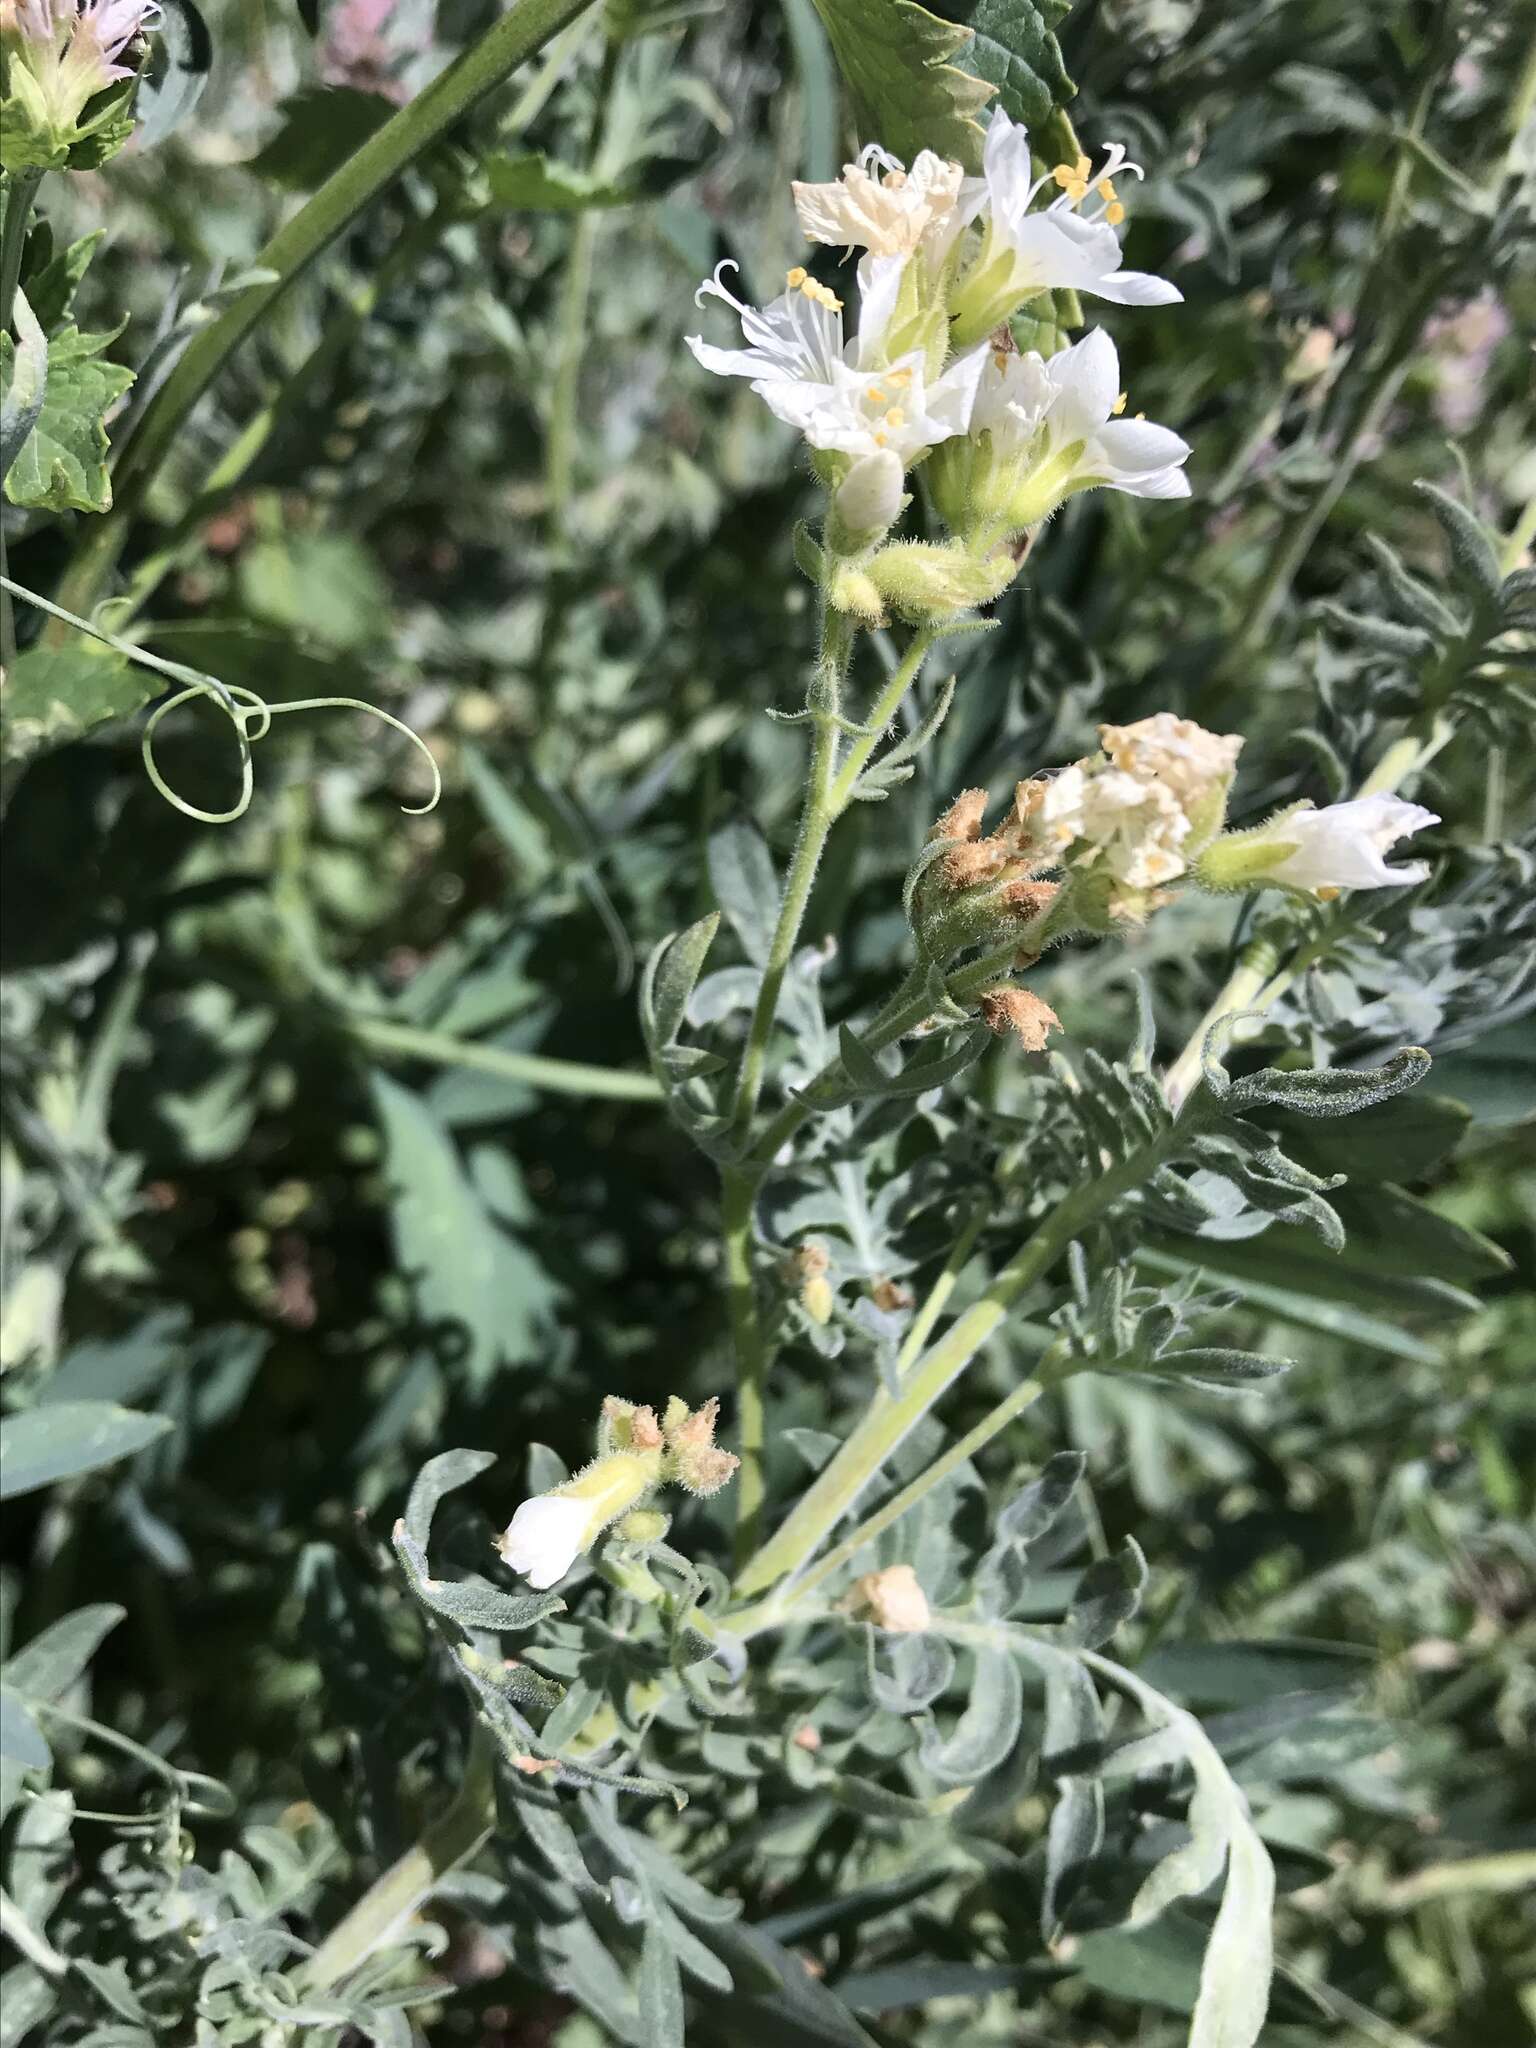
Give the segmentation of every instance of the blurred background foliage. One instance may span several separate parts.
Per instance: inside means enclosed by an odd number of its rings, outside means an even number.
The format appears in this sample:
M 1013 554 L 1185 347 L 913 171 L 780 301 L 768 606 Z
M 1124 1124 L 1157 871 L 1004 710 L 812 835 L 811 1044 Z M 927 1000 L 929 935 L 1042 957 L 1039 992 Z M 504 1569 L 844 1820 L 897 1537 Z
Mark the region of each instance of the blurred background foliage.
M 762 715 L 798 703 L 815 624 L 789 541 L 812 491 L 789 439 L 743 389 L 703 377 L 684 349 L 696 281 L 731 256 L 757 299 L 798 251 L 786 180 L 833 174 L 850 136 L 842 88 L 814 7 L 616 3 L 577 24 L 355 222 L 218 381 L 135 522 L 110 620 L 163 653 L 280 700 L 336 693 L 381 703 L 426 736 L 446 785 L 436 812 L 406 743 L 346 711 L 278 721 L 246 817 L 221 830 L 179 816 L 146 783 L 131 722 L 54 735 L 8 767 L 4 873 L 4 1342 L 10 1406 L 110 1398 L 173 1424 L 133 1460 L 10 1509 L 4 1599 L 17 1642 L 90 1600 L 127 1608 L 93 1665 L 91 1713 L 184 1770 L 214 1774 L 287 1846 L 328 1827 L 298 1924 L 326 1926 L 381 1848 L 347 1820 L 358 1729 L 381 1705 L 325 1614 L 334 1577 L 379 1578 L 378 1540 L 421 1458 L 451 1442 L 502 1454 L 476 1497 L 504 1517 L 532 1440 L 579 1460 L 599 1397 L 705 1396 L 729 1385 L 707 1167 L 650 1102 L 545 1091 L 465 1046 L 642 1069 L 635 959 L 705 908 L 708 833 L 746 815 L 782 846 L 799 796 L 800 738 Z M 1536 1168 L 1530 990 L 1533 752 L 1488 688 L 1417 794 L 1445 815 L 1439 895 L 1368 910 L 1383 944 L 1341 949 L 1276 1012 L 1266 1041 L 1360 1061 L 1412 1038 L 1437 1055 L 1431 1079 L 1378 1133 L 1340 1126 L 1357 1212 L 1340 1256 L 1277 1228 L 1207 1270 L 1238 1288 L 1221 1339 L 1296 1359 L 1288 1379 L 1225 1404 L 1088 1378 L 1036 1412 L 1012 1458 L 1086 1450 L 1095 1531 L 1134 1532 L 1154 1566 L 1140 1646 L 1192 1705 L 1236 1714 L 1284 1685 L 1288 1641 L 1347 1643 L 1387 1746 L 1303 1766 L 1266 1831 L 1309 1861 L 1282 1905 L 1281 1954 L 1335 2002 L 1272 2022 L 1273 2041 L 1515 2042 L 1536 2022 L 1536 1932 L 1529 1915 L 1536 1714 Z M 1170 708 L 1248 737 L 1241 788 L 1252 815 L 1356 781 L 1419 686 L 1388 640 L 1351 628 L 1390 609 L 1372 536 L 1456 604 L 1426 479 L 1472 510 L 1518 570 L 1536 484 L 1528 344 L 1536 308 L 1529 225 L 1494 177 L 1529 91 L 1532 9 L 1400 0 L 1083 0 L 1057 27 L 1084 138 L 1124 137 L 1142 162 L 1129 258 L 1177 279 L 1186 307 L 1115 328 L 1133 404 L 1191 439 L 1191 508 L 1082 498 L 1052 526 L 991 636 L 957 645 L 958 706 L 909 790 L 850 817 L 806 929 L 836 935 L 848 1003 L 883 990 L 902 939 L 900 874 L 948 796 L 1081 754 L 1098 722 Z M 147 387 L 288 211 L 495 12 L 487 0 L 335 0 L 316 8 L 211 0 L 202 40 L 172 35 L 140 143 L 103 173 L 49 179 L 41 201 L 57 246 L 105 228 L 78 309 Z M 886 2042 L 1177 2040 L 1180 1981 L 1105 1937 L 1027 1986 L 901 1971 L 977 1950 L 919 1908 L 805 1937 L 805 1951 Z M 1122 1055 L 1145 973 L 1165 1054 L 1183 1043 L 1232 959 L 1233 906 L 1183 901 L 1130 949 L 1070 949 L 1040 983 L 1077 1046 Z M 574 2006 L 461 1946 L 446 1966 L 468 1986 L 444 2031 L 521 2048 L 607 2040 Z M 161 731 L 164 774 L 199 805 L 231 803 L 237 763 L 222 719 L 189 706 Z M 804 1428 L 836 1427 L 858 1390 L 807 1342 L 786 1353 L 774 1413 Z M 53 588 L 83 521 L 6 509 L 13 575 Z M 439 1800 L 412 1697 L 397 1682 L 383 1710 L 407 1767 L 373 1812 Z M 86 1744 L 64 1766 L 82 1806 L 133 1804 L 136 1765 Z M 1018 1060 L 989 1052 L 982 1087 L 1006 1106 Z M 235 1838 L 216 1812 L 194 1824 L 204 1863 Z M 731 1879 L 770 1909 L 774 1859 Z M 1154 1241 L 1141 1278 L 1184 1270 Z M 1201 1669 L 1200 1641 L 1250 1649 Z M 939 10 L 984 31 L 989 7 Z

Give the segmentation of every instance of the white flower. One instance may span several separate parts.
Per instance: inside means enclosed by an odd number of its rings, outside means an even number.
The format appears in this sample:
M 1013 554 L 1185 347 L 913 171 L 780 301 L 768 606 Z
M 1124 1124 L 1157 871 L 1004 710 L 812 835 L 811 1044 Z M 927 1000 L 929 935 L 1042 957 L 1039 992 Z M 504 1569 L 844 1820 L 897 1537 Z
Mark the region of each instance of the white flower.
M 1047 858 L 1077 848 L 1074 865 L 1106 871 L 1124 890 L 1151 891 L 1187 872 L 1193 854 L 1218 828 L 1242 743 L 1240 736 L 1215 734 L 1169 713 L 1160 713 L 1129 725 L 1100 727 L 1103 755 L 1070 765 L 1055 777 L 1020 784 L 1015 807 L 1024 840 Z
M 522 1502 L 496 1546 L 507 1565 L 541 1591 L 554 1585 L 566 1574 L 587 1546 L 589 1525 L 594 1521 L 591 1503 L 558 1494 L 545 1494 Z
M 968 343 L 1003 322 L 1029 298 L 1044 290 L 1072 289 L 1126 305 L 1153 305 L 1179 302 L 1183 296 L 1173 284 L 1152 274 L 1124 271 L 1116 229 L 1126 215 L 1113 180 L 1119 175 L 1142 176 L 1141 167 L 1127 160 L 1123 146 L 1111 144 L 1097 173 L 1086 156 L 1035 176 L 1026 129 L 997 108 L 991 118 L 984 147 L 983 174 L 962 187 L 955 218 L 984 220 L 982 244 L 952 302 L 957 344 Z M 1035 200 L 1048 188 L 1056 194 L 1045 207 L 1036 209 Z
M 1430 871 L 1426 863 L 1416 862 L 1401 866 L 1388 865 L 1383 855 L 1399 840 L 1440 822 L 1437 813 L 1387 794 L 1375 794 L 1318 809 L 1301 810 L 1273 827 L 1279 842 L 1292 844 L 1294 849 L 1268 871 L 1264 879 L 1304 890 L 1335 894 L 1342 890 L 1405 886 L 1422 881 Z
M 864 149 L 856 162 L 845 164 L 841 180 L 816 184 L 793 182 L 792 190 L 799 221 L 808 238 L 828 245 L 861 248 L 882 256 L 911 255 L 930 230 L 947 222 L 955 207 L 963 179 L 962 167 L 927 150 L 921 151 L 908 172 L 900 161 L 873 143 Z
M 1104 331 L 1094 329 L 1079 342 L 1047 360 L 1036 354 L 988 350 L 971 416 L 972 435 L 987 434 L 987 441 L 966 449 L 946 449 L 932 480 L 938 504 L 952 525 L 969 521 L 1016 531 L 1042 522 L 1071 494 L 1096 486 L 1154 499 L 1187 497 L 1191 490 L 1181 468 L 1191 449 L 1175 432 L 1143 420 L 1119 418 L 1125 407 L 1116 350 Z
M 719 280 L 723 264 L 695 297 L 718 296 L 738 314 L 748 346 L 730 351 L 689 336 L 688 344 L 699 363 L 718 374 L 746 377 L 777 417 L 800 430 L 813 448 L 862 458 L 889 448 L 905 468 L 923 450 L 966 430 L 987 351 L 979 348 L 953 361 L 931 381 L 923 350 L 911 350 L 889 363 L 881 361 L 882 343 L 894 306 L 904 264 L 897 258 L 866 257 L 859 267 L 861 302 L 858 333 L 845 343 L 841 300 L 798 266 L 789 272 L 785 292 L 761 310 L 738 301 Z

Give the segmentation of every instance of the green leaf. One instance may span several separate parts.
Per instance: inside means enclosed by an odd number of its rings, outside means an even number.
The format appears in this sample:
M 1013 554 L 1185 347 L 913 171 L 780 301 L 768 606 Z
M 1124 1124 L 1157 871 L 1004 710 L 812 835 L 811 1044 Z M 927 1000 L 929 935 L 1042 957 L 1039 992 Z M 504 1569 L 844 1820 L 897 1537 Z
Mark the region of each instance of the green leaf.
M 1266 1641 L 1234 1640 L 1206 1643 L 1169 1643 L 1157 1645 L 1141 1662 L 1139 1674 L 1163 1690 L 1208 1707 L 1243 1707 L 1262 1703 L 1287 1693 L 1350 1689 L 1364 1682 L 1374 1666 L 1374 1651 L 1368 1646 L 1298 1637 L 1277 1637 Z
M 343 652 L 366 646 L 387 630 L 390 613 L 390 591 L 372 553 L 358 539 L 340 532 L 295 534 L 259 541 L 242 553 L 239 566 L 240 590 L 248 606 L 264 620 Z
M 75 1610 L 52 1623 L 18 1651 L 0 1669 L 5 1682 L 29 1700 L 55 1701 L 81 1676 L 102 1639 L 125 1617 L 126 1609 L 110 1603 L 95 1603 Z
M 282 104 L 282 126 L 246 168 L 261 179 L 292 191 L 309 192 L 318 187 L 397 111 L 392 102 L 383 96 L 349 87 L 305 86 Z
M 1022 1678 L 1016 1660 L 1009 1650 L 984 1646 L 976 1651 L 975 1670 L 968 1704 L 948 1741 L 939 1739 L 933 1727 L 925 1730 L 921 1754 L 922 1765 L 941 1780 L 953 1784 L 971 1784 L 1006 1759 L 1018 1737 L 1022 1714 Z
M 719 925 L 719 913 L 712 913 L 662 942 L 650 959 L 641 993 L 642 1019 L 653 1051 L 670 1046 L 683 1021 L 690 998 Z
M 424 1553 L 428 1549 L 432 1520 L 443 1496 L 466 1485 L 496 1462 L 495 1454 L 467 1449 L 451 1449 L 435 1456 L 422 1467 L 412 1486 L 403 1521 L 407 1534 Z
M 685 2033 L 685 2010 L 678 1962 L 659 1915 L 648 1917 L 643 1936 L 638 1988 L 641 2021 L 647 2043 L 657 2048 L 683 2048 Z
M 612 207 L 633 202 L 641 194 L 635 184 L 602 177 L 586 170 L 554 161 L 539 151 L 510 157 L 494 158 L 485 166 L 492 195 L 500 205 L 519 210 L 571 211 L 595 207 Z
M 710 834 L 707 853 L 709 877 L 717 900 L 751 960 L 760 966 L 767 960 L 778 915 L 780 890 L 771 855 L 759 829 L 749 821 L 737 818 Z
M 0 703 L 3 714 L 3 748 L 6 759 L 18 759 L 74 739 L 97 726 L 135 712 L 163 687 L 150 671 L 133 665 L 115 652 L 86 644 L 57 649 L 33 646 L 18 656 L 9 674 Z
M 972 32 L 974 40 L 960 55 L 964 68 L 997 88 L 997 103 L 1015 120 L 1035 129 L 1047 122 L 1052 112 L 1073 96 L 1076 89 L 1067 74 L 1053 27 L 1068 12 L 1071 0 L 1047 0 L 1043 7 L 1030 0 L 941 0 L 940 12 Z
M 1312 1119 L 1304 1123 L 1286 1123 L 1284 1151 L 1300 1164 L 1319 1174 L 1346 1173 L 1350 1181 L 1416 1181 L 1428 1176 L 1453 1151 L 1473 1118 L 1466 1104 L 1446 1096 L 1419 1091 L 1410 1099 L 1393 1097 L 1351 1115 L 1346 1125 Z
M 814 0 L 851 96 L 860 141 L 876 141 L 909 163 L 923 147 L 958 161 L 971 171 L 979 170 L 983 131 L 976 117 L 993 96 L 993 86 L 950 62 L 971 40 L 968 30 L 942 20 L 911 0 Z
M 111 505 L 111 487 L 105 465 L 109 447 L 104 416 L 134 381 L 134 372 L 101 358 L 117 331 L 83 335 L 70 323 L 50 337 L 44 395 L 40 411 L 5 480 L 5 494 L 15 505 L 57 511 L 107 512 Z M 9 395 L 20 374 L 15 346 L 9 334 L 0 334 L 0 387 Z
M 103 1402 L 80 1401 L 52 1404 L 9 1416 L 0 1425 L 0 1499 L 11 1498 L 99 1468 L 137 1453 L 172 1428 L 170 1417 L 144 1414 Z
M 0 1754 L 27 1768 L 47 1769 L 52 1761 L 51 1752 L 39 1726 L 25 1703 L 10 1686 L 0 1684 Z
M 24 277 L 26 292 L 35 317 L 45 331 L 52 332 L 70 315 L 80 285 L 106 230 L 98 229 L 73 241 Z M 31 256 L 30 239 L 27 253 Z

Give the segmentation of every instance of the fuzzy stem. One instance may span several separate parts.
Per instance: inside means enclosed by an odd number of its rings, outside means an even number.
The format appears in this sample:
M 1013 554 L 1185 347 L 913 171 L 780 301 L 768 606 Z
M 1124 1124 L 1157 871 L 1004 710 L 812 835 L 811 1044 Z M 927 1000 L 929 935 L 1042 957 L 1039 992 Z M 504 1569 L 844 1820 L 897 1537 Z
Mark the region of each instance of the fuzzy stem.
M 352 1016 L 345 1019 L 345 1029 L 361 1043 L 383 1054 L 478 1070 L 511 1081 L 563 1093 L 616 1100 L 659 1102 L 663 1095 L 659 1085 L 649 1073 L 610 1068 L 479 1044 L 441 1033 L 373 1017 Z
M 10 334 L 12 313 L 33 202 L 44 173 L 36 168 L 14 172 L 7 177 L 3 224 L 0 228 L 0 333 Z M 14 609 L 9 592 L 0 594 L 0 668 L 9 671 L 16 658 Z M 0 516 L 0 577 L 7 572 L 4 522 Z
M 310 1958 L 302 1973 L 305 1989 L 323 1991 L 341 1981 L 392 1939 L 449 1872 L 472 1855 L 490 1835 L 496 1819 L 496 1795 L 492 1739 L 478 1718 L 472 1728 L 464 1778 L 454 1803 L 361 1897 Z
M 986 1206 L 982 1204 L 970 1217 L 950 1250 L 944 1266 L 915 1316 L 896 1360 L 895 1377 L 900 1380 L 920 1356 L 982 1234 L 987 1216 Z
M 67 608 L 89 613 L 111 571 L 150 484 L 182 433 L 190 414 L 238 347 L 309 266 L 407 166 L 433 145 L 488 93 L 592 4 L 592 0 L 517 0 L 515 5 L 355 152 L 274 235 L 255 261 L 275 277 L 242 293 L 209 326 L 199 330 L 145 410 L 114 471 L 114 509 L 96 522 L 66 573 L 61 595 Z

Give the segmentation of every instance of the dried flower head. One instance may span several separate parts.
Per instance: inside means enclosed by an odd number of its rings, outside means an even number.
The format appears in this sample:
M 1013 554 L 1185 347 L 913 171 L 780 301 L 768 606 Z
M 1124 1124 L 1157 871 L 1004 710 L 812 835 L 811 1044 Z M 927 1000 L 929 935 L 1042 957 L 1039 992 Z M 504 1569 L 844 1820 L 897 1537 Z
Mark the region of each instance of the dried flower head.
M 854 1585 L 850 1602 L 852 1611 L 884 1630 L 895 1633 L 917 1633 L 929 1628 L 932 1618 L 929 1603 L 912 1565 L 903 1563 L 864 1575 Z
M 1052 1008 L 1040 998 L 1026 990 L 1006 987 L 986 992 L 980 999 L 981 1018 L 995 1034 L 1002 1036 L 1012 1032 L 1027 1051 L 1036 1052 L 1044 1049 L 1051 1031 L 1060 1029 L 1060 1020 Z

